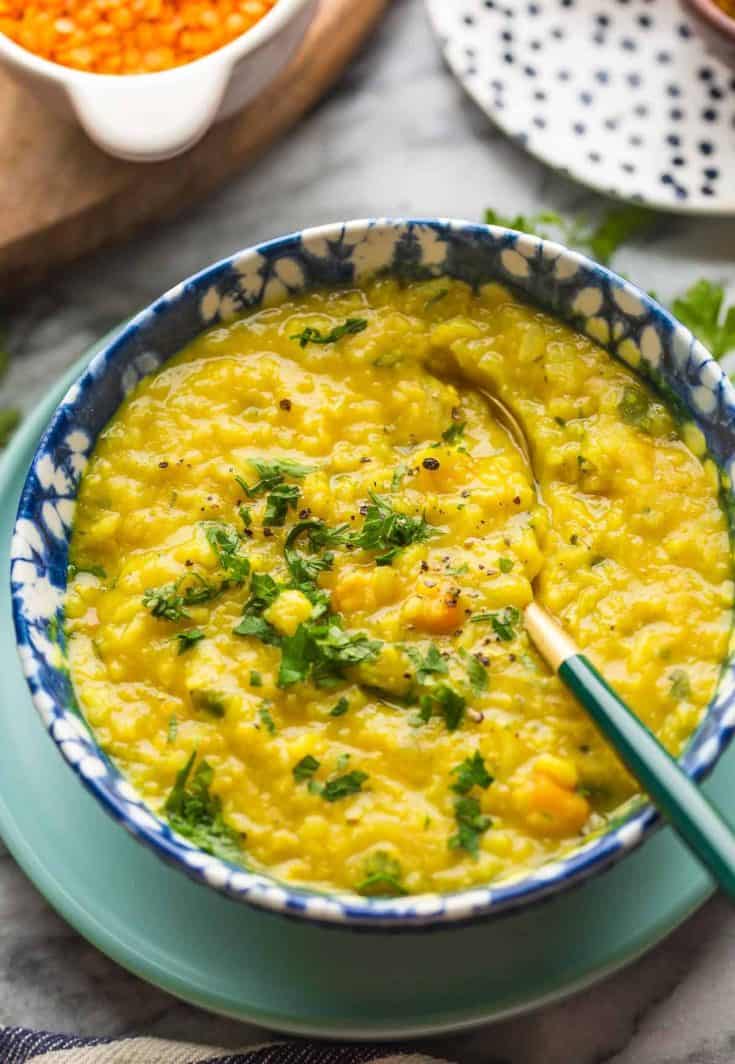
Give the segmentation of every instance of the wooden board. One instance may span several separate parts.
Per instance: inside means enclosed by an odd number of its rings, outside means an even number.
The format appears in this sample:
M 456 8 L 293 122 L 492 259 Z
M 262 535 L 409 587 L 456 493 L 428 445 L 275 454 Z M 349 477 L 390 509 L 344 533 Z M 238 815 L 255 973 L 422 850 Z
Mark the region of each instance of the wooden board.
M 78 127 L 61 121 L 0 70 L 0 299 L 10 291 L 36 282 L 61 265 L 106 244 L 128 237 L 148 223 L 168 218 L 192 204 L 238 172 L 309 110 L 335 81 L 388 4 L 390 0 L 323 0 L 301 49 L 284 72 L 239 114 L 215 126 L 198 145 L 182 156 L 159 164 L 133 164 L 111 159 L 90 143 Z

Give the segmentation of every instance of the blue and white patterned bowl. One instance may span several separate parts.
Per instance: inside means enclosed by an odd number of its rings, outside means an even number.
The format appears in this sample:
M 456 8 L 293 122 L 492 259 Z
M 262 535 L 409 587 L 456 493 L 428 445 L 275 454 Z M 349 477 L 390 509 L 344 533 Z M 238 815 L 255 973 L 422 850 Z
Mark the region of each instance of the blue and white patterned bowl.
M 494 280 L 513 285 L 541 307 L 577 326 L 668 394 L 700 429 L 723 474 L 724 495 L 730 508 L 735 477 L 735 392 L 718 365 L 692 334 L 639 289 L 603 267 L 556 244 L 505 229 L 444 220 L 376 220 L 337 224 L 288 236 L 233 255 L 177 286 L 133 319 L 93 361 L 60 403 L 35 455 L 22 493 L 11 550 L 12 602 L 20 656 L 34 703 L 61 754 L 107 811 L 153 851 L 194 878 L 230 896 L 268 910 L 321 923 L 402 929 L 477 919 L 528 904 L 576 884 L 625 855 L 651 833 L 658 820 L 651 806 L 634 799 L 605 834 L 588 840 L 568 855 L 512 880 L 450 894 L 382 900 L 296 888 L 214 858 L 191 846 L 154 815 L 98 747 L 78 711 L 66 661 L 62 625 L 68 546 L 79 482 L 96 438 L 131 388 L 208 326 L 314 286 L 347 285 L 380 272 L 408 278 L 446 274 L 473 284 Z M 686 772 L 699 779 L 713 767 L 735 728 L 735 666 L 732 651 L 707 714 L 681 759 Z

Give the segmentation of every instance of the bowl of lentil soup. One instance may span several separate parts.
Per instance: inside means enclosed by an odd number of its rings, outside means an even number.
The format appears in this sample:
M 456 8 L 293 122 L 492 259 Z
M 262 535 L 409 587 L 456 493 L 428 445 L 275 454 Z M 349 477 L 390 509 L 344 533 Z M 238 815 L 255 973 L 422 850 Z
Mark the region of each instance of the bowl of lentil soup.
M 552 610 L 693 777 L 709 771 L 733 733 L 735 692 L 730 635 L 733 589 L 729 521 L 735 454 L 735 396 L 717 364 L 683 326 L 632 284 L 560 245 L 501 228 L 431 220 L 358 222 L 310 230 L 239 253 L 178 286 L 133 320 L 95 360 L 59 406 L 33 460 L 19 508 L 11 558 L 14 616 L 24 674 L 49 733 L 82 782 L 134 836 L 193 878 L 258 907 L 322 922 L 405 928 L 486 917 L 539 900 L 608 867 L 652 833 L 658 819 L 585 716 L 539 659 L 522 629 L 521 610 L 534 594 Z M 512 440 L 481 398 L 487 384 L 513 403 L 534 448 L 539 494 Z
M 0 9 L 0 62 L 61 115 L 79 122 L 93 141 L 110 154 L 134 161 L 158 161 L 180 154 L 199 140 L 214 122 L 237 112 L 284 67 L 302 39 L 316 9 L 316 0 L 124 0 L 118 3 L 101 4 L 75 0 L 7 0 Z

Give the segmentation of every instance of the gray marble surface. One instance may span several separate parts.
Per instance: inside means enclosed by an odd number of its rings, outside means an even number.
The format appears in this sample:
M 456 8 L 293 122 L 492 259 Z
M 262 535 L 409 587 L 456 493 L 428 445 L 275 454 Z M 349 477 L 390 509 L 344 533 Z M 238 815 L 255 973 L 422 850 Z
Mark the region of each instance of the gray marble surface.
M 13 363 L 0 397 L 30 409 L 49 384 L 91 342 L 177 280 L 236 248 L 305 225 L 375 214 L 445 215 L 479 220 L 486 205 L 514 213 L 543 206 L 573 210 L 600 206 L 596 197 L 532 161 L 495 131 L 443 68 L 419 0 L 395 0 L 383 26 L 323 104 L 253 168 L 197 210 L 119 250 L 107 251 L 57 277 L 7 313 Z M 427 1043 L 427 1047 L 455 1060 L 503 1064 L 724 1064 L 735 1060 L 735 918 L 722 899 L 715 899 L 663 944 L 623 972 L 570 1001 L 463 1036 Z M 99 1035 L 133 1032 L 232 1046 L 263 1039 L 262 1031 L 195 1010 L 140 982 L 86 944 L 51 911 L 0 847 L 0 1022 Z M 666 299 L 701 275 L 731 281 L 735 273 L 735 221 L 671 218 L 663 218 L 646 243 L 623 250 L 615 265 Z

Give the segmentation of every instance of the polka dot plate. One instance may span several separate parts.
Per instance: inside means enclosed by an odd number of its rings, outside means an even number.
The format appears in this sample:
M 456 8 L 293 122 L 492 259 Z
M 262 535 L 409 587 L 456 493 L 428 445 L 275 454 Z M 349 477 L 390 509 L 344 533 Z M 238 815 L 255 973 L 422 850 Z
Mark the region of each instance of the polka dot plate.
M 426 0 L 430 17 L 452 71 L 479 105 L 499 127 L 540 160 L 604 194 L 666 210 L 690 213 L 735 214 L 735 54 L 711 52 L 712 39 L 685 0 Z

